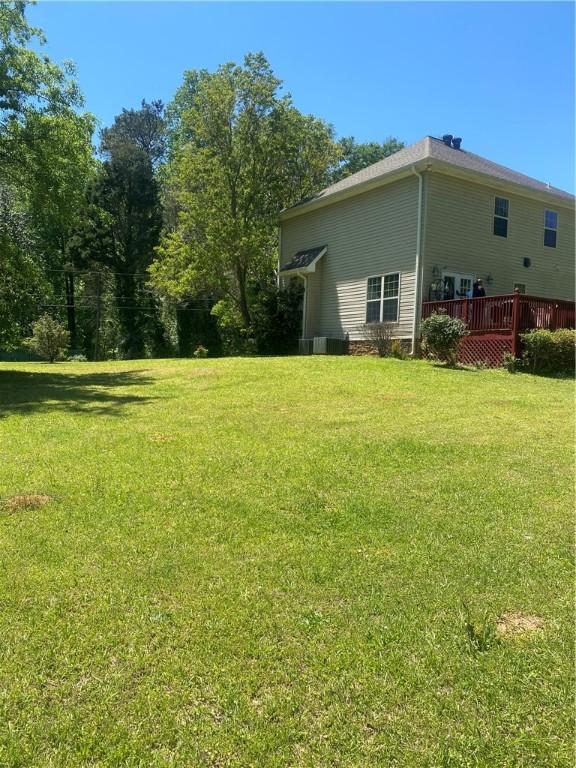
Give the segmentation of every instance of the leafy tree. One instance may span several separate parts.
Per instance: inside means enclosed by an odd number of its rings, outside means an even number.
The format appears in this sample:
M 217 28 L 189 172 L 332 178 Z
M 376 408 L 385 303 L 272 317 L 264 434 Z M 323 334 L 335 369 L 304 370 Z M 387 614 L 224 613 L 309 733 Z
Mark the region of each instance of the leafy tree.
M 25 123 L 15 129 L 20 134 L 21 162 L 18 187 L 21 198 L 28 212 L 42 251 L 43 262 L 46 270 L 55 270 L 47 273 L 59 304 L 64 298 L 73 348 L 76 343 L 75 283 L 74 272 L 69 261 L 68 248 L 73 233 L 79 224 L 84 204 L 86 188 L 96 169 L 91 140 L 94 124 L 92 116 L 70 112 L 54 115 L 43 115 L 32 112 L 28 115 Z M 62 296 L 62 277 L 64 281 L 64 296 Z M 64 275 L 57 271 L 66 268 Z
M 391 155 L 404 147 L 404 143 L 393 137 L 389 137 L 382 143 L 375 142 L 357 143 L 353 137 L 345 137 L 338 142 L 341 153 L 339 160 L 331 172 L 331 183 L 338 181 L 363 169 Z
M 17 209 L 15 202 L 8 189 L 0 186 L 0 346 L 5 347 L 15 346 L 27 333 L 30 323 L 37 314 L 39 304 L 43 300 L 47 287 L 43 274 L 42 265 L 36 255 L 36 245 L 26 213 Z
M 31 49 L 31 45 L 45 42 L 42 32 L 28 24 L 25 14 L 28 3 L 15 0 L 0 3 L 0 172 L 5 200 L 10 200 L 10 210 L 24 216 L 28 235 L 27 254 L 22 252 L 21 237 L 14 239 L 14 218 L 11 213 L 9 225 L 6 218 L 7 204 L 3 205 L 4 223 L 0 254 L 5 282 L 9 274 L 11 287 L 3 296 L 4 317 L 23 318 L 31 307 L 24 297 L 33 294 L 37 300 L 40 283 L 48 290 L 48 280 L 41 281 L 38 273 L 56 275 L 48 270 L 62 268 L 66 260 L 66 249 L 71 230 L 76 223 L 87 179 L 92 167 L 91 136 L 94 122 L 92 117 L 76 112 L 82 103 L 72 65 L 57 66 L 47 57 Z M 11 338 L 24 330 L 22 322 L 13 324 Z M 21 303 L 8 312 L 8 301 Z M 74 330 L 74 313 L 69 316 L 70 328 Z M 23 287 L 25 280 L 30 280 L 29 290 Z
M 144 275 L 153 257 L 154 249 L 158 243 L 162 219 L 158 182 L 155 176 L 153 164 L 158 157 L 158 142 L 150 140 L 144 148 L 136 137 L 141 123 L 141 114 L 125 111 L 116 120 L 112 127 L 102 132 L 101 150 L 104 160 L 91 187 L 83 223 L 78 229 L 70 247 L 70 252 L 76 264 L 85 267 L 96 265 L 103 266 L 114 273 L 118 316 L 122 336 L 120 353 L 126 357 L 142 357 L 145 353 L 146 337 L 151 323 L 156 346 L 160 345 L 161 328 L 157 325 L 158 314 L 154 299 L 144 285 Z M 143 110 L 148 112 L 148 105 L 144 105 Z
M 49 315 L 45 314 L 32 324 L 33 336 L 25 342 L 33 350 L 52 363 L 64 356 L 69 344 L 70 335 L 63 325 Z
M 4 0 L 0 5 L 0 168 L 6 173 L 8 165 L 19 165 L 19 144 L 15 139 L 14 132 L 5 130 L 16 122 L 24 122 L 31 112 L 39 114 L 59 114 L 81 105 L 82 101 L 77 84 L 73 79 L 74 68 L 69 62 L 61 67 L 50 61 L 48 57 L 40 54 L 30 48 L 33 43 L 45 44 L 45 39 L 41 30 L 30 26 L 25 17 L 26 8 L 30 3 L 25 0 Z
M 245 56 L 244 65 L 226 64 L 213 73 L 203 71 L 186 74 L 186 89 L 177 95 L 178 103 L 170 107 L 173 153 L 167 171 L 167 195 L 172 198 L 175 211 L 175 227 L 165 232 L 151 271 L 154 283 L 161 292 L 179 298 L 209 291 L 229 301 L 244 327 L 249 328 L 252 318 L 248 285 L 265 283 L 274 268 L 277 240 L 277 217 L 280 209 L 293 204 L 322 187 L 328 181 L 328 169 L 338 155 L 331 128 L 314 117 L 303 115 L 294 107 L 289 96 L 279 96 L 280 84 L 262 53 Z

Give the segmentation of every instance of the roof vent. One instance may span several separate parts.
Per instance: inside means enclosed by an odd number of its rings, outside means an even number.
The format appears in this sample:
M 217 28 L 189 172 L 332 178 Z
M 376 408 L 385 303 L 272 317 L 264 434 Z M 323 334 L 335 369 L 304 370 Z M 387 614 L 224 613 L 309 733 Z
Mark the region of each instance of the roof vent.
M 450 147 L 453 137 L 451 134 L 446 134 L 442 136 L 442 141 L 444 142 L 446 146 Z
M 452 145 L 454 149 L 459 150 L 460 150 L 461 146 L 462 139 L 459 137 L 454 137 L 452 140 Z

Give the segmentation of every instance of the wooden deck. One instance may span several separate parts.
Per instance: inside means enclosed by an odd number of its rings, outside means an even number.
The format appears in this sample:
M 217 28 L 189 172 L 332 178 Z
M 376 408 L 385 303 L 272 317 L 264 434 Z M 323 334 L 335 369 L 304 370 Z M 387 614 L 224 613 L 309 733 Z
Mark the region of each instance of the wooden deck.
M 450 316 L 459 318 L 464 321 L 469 330 L 469 335 L 462 341 L 460 349 L 460 361 L 466 363 L 484 362 L 489 365 L 495 367 L 501 364 L 503 353 L 508 352 L 518 357 L 520 353 L 520 334 L 528 330 L 540 328 L 544 329 L 575 328 L 575 303 L 570 301 L 549 299 L 516 293 L 479 298 L 422 302 L 422 320 L 434 313 L 444 312 Z

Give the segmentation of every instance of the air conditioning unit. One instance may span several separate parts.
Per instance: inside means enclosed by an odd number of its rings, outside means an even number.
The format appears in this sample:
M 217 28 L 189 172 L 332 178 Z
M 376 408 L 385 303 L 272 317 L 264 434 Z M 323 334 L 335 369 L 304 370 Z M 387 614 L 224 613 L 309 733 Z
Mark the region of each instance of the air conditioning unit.
M 319 337 L 314 337 L 313 342 L 313 354 L 342 355 L 347 353 L 347 340 L 341 338 Z

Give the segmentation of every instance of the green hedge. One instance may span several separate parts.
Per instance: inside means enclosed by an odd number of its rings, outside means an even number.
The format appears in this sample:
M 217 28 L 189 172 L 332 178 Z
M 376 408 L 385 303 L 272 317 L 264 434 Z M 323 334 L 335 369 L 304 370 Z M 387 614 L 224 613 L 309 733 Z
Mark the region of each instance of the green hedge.
M 524 363 L 527 369 L 539 373 L 564 374 L 574 374 L 575 366 L 576 331 L 571 329 L 559 329 L 554 331 L 546 330 L 534 330 L 520 335 L 524 350 L 523 355 Z

